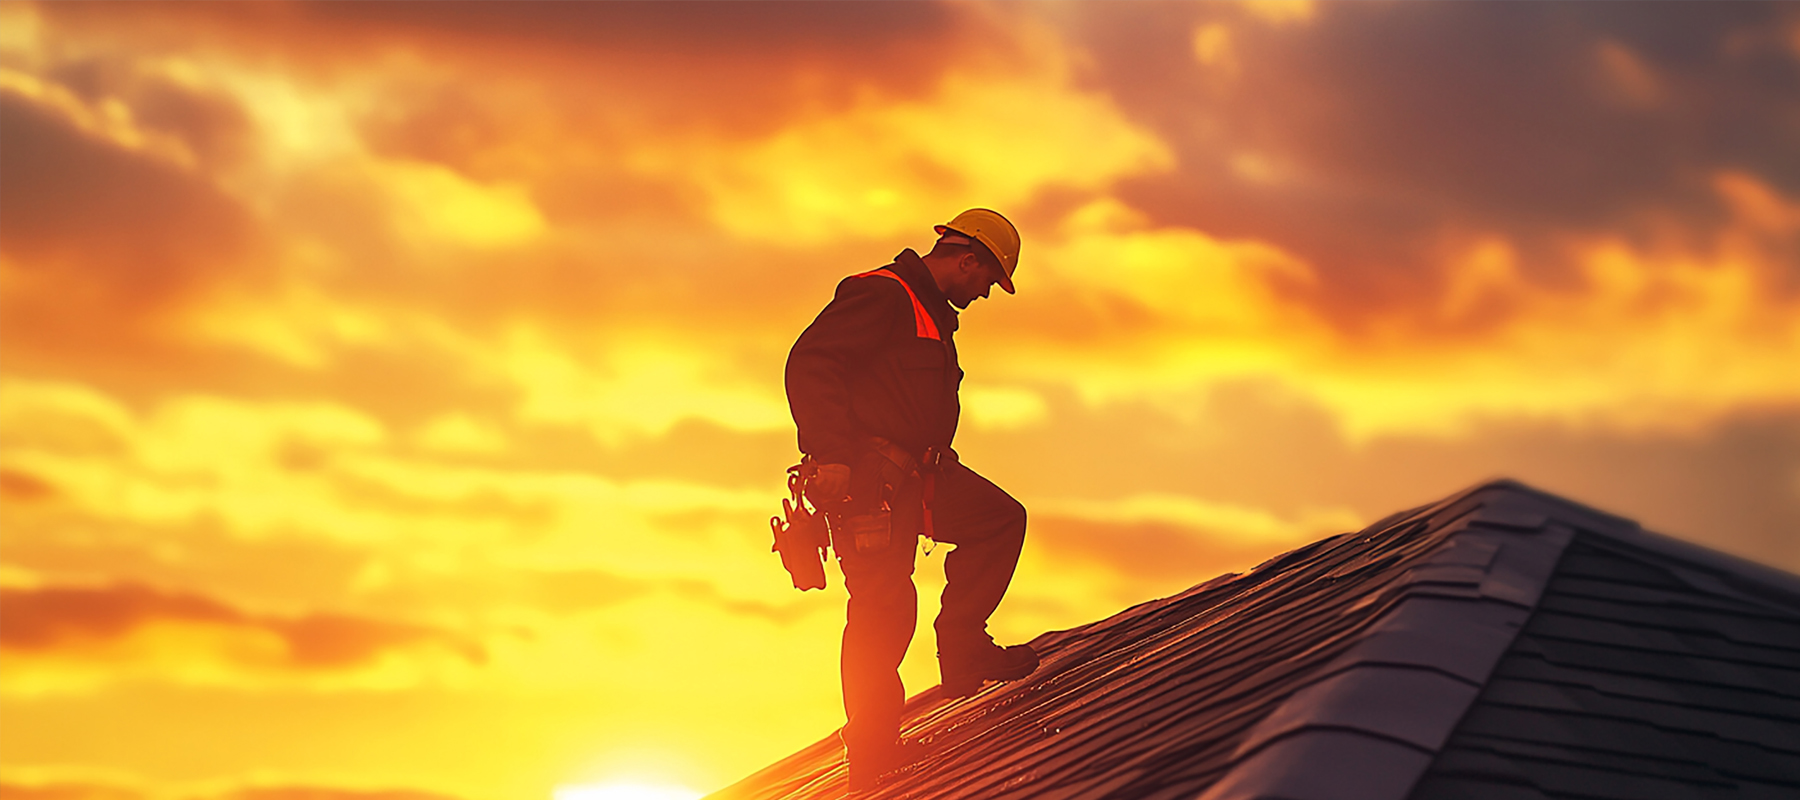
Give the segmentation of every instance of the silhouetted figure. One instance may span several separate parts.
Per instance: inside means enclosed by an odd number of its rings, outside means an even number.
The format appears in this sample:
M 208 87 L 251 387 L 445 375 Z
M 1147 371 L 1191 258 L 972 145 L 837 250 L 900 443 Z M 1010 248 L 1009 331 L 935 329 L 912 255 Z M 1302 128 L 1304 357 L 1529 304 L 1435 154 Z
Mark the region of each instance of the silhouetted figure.
M 1026 533 L 1025 508 L 994 484 L 959 463 L 951 446 L 960 411 L 958 390 L 962 376 L 953 341 L 959 311 L 998 284 L 1010 294 L 1019 248 L 1018 232 L 1004 217 L 987 209 L 971 209 L 935 229 L 940 237 L 925 257 L 906 249 L 884 268 L 843 279 L 833 299 L 795 343 L 786 366 L 786 388 L 801 450 L 820 466 L 807 487 L 806 498 L 832 515 L 832 541 L 850 592 L 840 661 L 847 722 L 844 731 L 852 791 L 870 788 L 878 776 L 915 760 L 897 731 L 905 693 L 898 672 L 916 624 L 917 596 L 912 577 L 919 533 L 956 546 L 944 561 L 947 580 L 935 626 L 943 687 L 953 695 L 973 694 L 985 680 L 1014 680 L 1032 673 L 1039 660 L 1028 646 L 999 647 L 985 628 L 1010 583 Z

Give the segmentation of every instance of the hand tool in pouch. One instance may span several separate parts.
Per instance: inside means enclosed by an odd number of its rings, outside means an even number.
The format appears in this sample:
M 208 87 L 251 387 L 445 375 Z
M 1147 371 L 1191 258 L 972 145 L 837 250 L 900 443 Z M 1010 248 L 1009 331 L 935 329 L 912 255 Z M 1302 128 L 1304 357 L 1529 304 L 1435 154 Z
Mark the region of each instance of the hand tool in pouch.
M 809 457 L 788 469 L 788 487 L 791 497 L 782 500 L 784 516 L 770 517 L 770 525 L 775 538 L 771 551 L 779 553 L 784 568 L 790 575 L 794 587 L 801 590 L 822 589 L 827 586 L 824 564 L 829 538 L 824 514 L 816 510 L 809 510 L 803 496 L 807 480 L 818 470 Z

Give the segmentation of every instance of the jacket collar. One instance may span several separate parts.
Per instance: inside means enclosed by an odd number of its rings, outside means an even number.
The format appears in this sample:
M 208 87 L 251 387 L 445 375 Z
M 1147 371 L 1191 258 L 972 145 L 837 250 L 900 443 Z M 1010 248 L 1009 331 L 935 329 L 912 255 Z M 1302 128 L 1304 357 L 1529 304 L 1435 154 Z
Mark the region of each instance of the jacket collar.
M 935 281 L 919 255 L 912 248 L 906 248 L 894 258 L 894 272 L 911 286 L 923 306 L 939 321 L 940 326 L 954 332 L 958 326 L 958 312 L 939 289 Z

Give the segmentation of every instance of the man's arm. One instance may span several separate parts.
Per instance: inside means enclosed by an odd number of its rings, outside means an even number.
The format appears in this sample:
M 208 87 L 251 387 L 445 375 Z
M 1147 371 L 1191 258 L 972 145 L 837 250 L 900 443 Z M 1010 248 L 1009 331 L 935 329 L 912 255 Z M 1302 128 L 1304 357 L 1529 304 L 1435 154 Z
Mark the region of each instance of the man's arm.
M 904 323 L 911 332 L 910 302 L 896 280 L 873 276 L 847 278 L 838 285 L 834 299 L 798 338 L 786 362 L 785 383 L 791 412 L 797 426 L 799 449 L 825 464 L 851 464 L 868 446 L 851 417 L 848 379 L 851 371 L 876 356 L 879 349 L 896 335 L 896 328 Z

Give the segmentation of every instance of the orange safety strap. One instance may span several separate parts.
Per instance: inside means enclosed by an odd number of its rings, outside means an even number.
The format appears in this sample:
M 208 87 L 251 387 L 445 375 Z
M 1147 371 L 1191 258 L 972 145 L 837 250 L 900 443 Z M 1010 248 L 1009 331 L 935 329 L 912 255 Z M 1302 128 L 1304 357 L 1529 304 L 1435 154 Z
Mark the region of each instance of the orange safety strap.
M 915 318 L 916 336 L 942 341 L 936 323 L 919 300 L 910 285 L 890 270 L 884 268 L 860 274 L 853 277 L 884 276 L 897 281 L 906 291 L 911 301 Z

